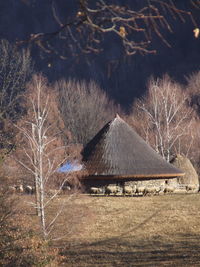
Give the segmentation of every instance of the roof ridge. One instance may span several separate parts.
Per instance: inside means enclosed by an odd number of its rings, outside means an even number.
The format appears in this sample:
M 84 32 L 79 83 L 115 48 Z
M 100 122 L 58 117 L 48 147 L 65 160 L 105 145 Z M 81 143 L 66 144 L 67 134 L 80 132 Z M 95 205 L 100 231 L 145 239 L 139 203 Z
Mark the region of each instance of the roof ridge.
M 105 125 L 85 147 L 82 153 L 84 162 L 90 174 L 101 175 L 134 175 L 147 175 L 151 174 L 157 175 L 161 174 L 166 177 L 171 175 L 177 172 L 177 176 L 182 175 L 181 171 L 169 163 L 150 146 L 145 141 L 136 131 L 117 114 L 116 117 Z

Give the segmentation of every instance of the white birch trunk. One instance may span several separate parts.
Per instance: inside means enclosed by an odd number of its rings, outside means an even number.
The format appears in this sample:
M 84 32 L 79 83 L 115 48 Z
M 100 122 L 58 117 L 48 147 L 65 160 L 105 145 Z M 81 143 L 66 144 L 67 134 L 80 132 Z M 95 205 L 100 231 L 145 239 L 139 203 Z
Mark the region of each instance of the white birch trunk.
M 169 162 L 174 152 L 178 150 L 175 146 L 180 146 L 182 136 L 187 135 L 187 133 L 191 124 L 191 120 L 190 117 L 192 113 L 192 109 L 187 105 L 187 97 L 178 84 L 177 84 L 170 80 L 168 76 L 164 76 L 162 80 L 161 79 L 155 80 L 151 80 L 149 86 L 149 93 L 147 97 L 137 102 L 137 111 L 144 112 L 146 120 L 149 122 L 144 121 L 140 123 L 145 124 L 145 135 L 148 131 L 148 141 L 155 149 L 164 158 Z M 150 143 L 149 136 L 150 130 L 152 134 L 152 139 Z M 190 144 L 187 145 L 190 147 Z
M 49 198 L 51 199 L 47 199 L 45 189 L 49 178 L 66 159 L 66 158 L 57 164 L 55 159 L 56 155 L 50 155 L 48 148 L 51 143 L 57 139 L 55 137 L 51 137 L 47 138 L 48 131 L 50 127 L 47 122 L 48 114 L 48 96 L 45 96 L 45 103 L 42 103 L 41 97 L 42 89 L 42 82 L 40 76 L 36 81 L 36 88 L 37 96 L 36 100 L 32 100 L 33 118 L 32 122 L 26 122 L 31 125 L 31 129 L 15 126 L 22 131 L 27 139 L 30 151 L 29 153 L 25 149 L 25 154 L 30 162 L 30 166 L 20 161 L 18 161 L 21 165 L 27 169 L 34 177 L 35 191 L 35 206 L 40 223 L 43 237 L 46 240 L 51 232 L 58 217 L 63 209 L 63 205 L 61 208 L 61 211 L 58 211 L 53 219 L 49 222 L 47 222 L 46 212 L 46 208 L 50 203 L 58 194 L 57 193 Z M 65 180 L 60 187 L 58 191 L 59 192 L 61 191 L 64 184 Z

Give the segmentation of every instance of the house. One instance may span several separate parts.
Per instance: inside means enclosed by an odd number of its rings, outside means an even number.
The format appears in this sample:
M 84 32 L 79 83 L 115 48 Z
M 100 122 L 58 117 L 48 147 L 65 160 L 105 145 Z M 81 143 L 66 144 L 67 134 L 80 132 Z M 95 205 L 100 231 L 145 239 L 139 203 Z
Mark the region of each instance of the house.
M 164 159 L 145 142 L 124 120 L 117 115 L 114 119 L 106 124 L 82 150 L 82 159 L 87 172 L 87 174 L 82 181 L 87 189 L 92 186 L 98 186 L 103 187 L 109 184 L 116 184 L 124 186 L 126 184 L 142 184 L 146 183 L 150 185 L 153 184 L 163 184 L 166 180 L 185 175 L 184 173 L 174 166 L 169 163 Z

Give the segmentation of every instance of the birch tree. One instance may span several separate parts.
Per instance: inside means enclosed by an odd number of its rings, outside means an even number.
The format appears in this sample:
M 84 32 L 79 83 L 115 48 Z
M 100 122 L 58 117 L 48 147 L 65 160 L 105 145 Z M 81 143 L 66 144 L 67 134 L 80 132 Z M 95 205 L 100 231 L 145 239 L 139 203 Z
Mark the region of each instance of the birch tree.
M 140 130 L 141 133 L 148 143 L 169 162 L 173 154 L 179 152 L 180 154 L 181 147 L 181 143 L 182 139 L 190 133 L 189 129 L 190 129 L 192 122 L 192 118 L 193 110 L 189 105 L 187 92 L 183 90 L 179 84 L 171 80 L 169 76 L 165 75 L 162 79 L 150 79 L 148 88 L 148 92 L 146 96 L 139 100 L 135 102 L 133 111 L 133 115 L 139 120 Z M 188 150 L 191 145 L 192 139 L 188 143 Z
M 30 104 L 29 112 L 27 115 L 27 120 L 23 121 L 23 124 L 16 126 L 22 132 L 26 142 L 24 143 L 23 150 L 23 154 L 27 161 L 17 160 L 34 178 L 35 188 L 35 201 L 34 206 L 40 219 L 41 227 L 44 239 L 48 239 L 58 217 L 61 213 L 65 205 L 67 197 L 62 203 L 58 211 L 51 220 L 47 219 L 47 214 L 46 210 L 52 201 L 60 192 L 64 184 L 69 179 L 66 177 L 60 182 L 59 186 L 49 197 L 49 189 L 48 185 L 52 176 L 57 170 L 62 163 L 66 161 L 67 157 L 65 155 L 65 149 L 59 136 L 55 131 L 56 125 L 49 118 L 53 108 L 52 103 L 52 98 L 48 95 L 46 80 L 41 75 L 33 77 L 32 86 L 34 90 L 28 97 Z M 54 117 L 55 121 L 58 118 Z

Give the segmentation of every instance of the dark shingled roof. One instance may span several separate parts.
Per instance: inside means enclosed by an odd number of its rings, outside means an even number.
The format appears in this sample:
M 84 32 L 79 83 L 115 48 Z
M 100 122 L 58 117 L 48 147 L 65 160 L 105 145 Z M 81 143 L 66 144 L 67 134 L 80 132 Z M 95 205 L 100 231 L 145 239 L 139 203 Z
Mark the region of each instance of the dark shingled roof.
M 184 173 L 166 161 L 147 144 L 128 124 L 117 115 L 115 119 L 106 124 L 84 148 L 82 152 L 83 160 L 85 166 L 88 172 L 89 177 L 93 176 L 97 178 L 107 178 L 111 177 L 118 178 L 158 178 L 182 176 Z

